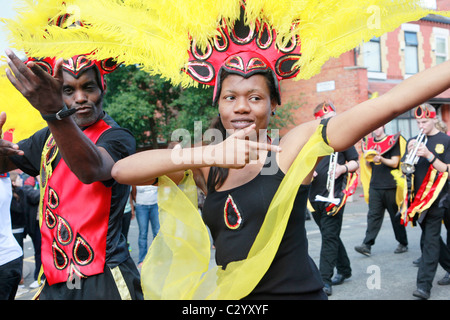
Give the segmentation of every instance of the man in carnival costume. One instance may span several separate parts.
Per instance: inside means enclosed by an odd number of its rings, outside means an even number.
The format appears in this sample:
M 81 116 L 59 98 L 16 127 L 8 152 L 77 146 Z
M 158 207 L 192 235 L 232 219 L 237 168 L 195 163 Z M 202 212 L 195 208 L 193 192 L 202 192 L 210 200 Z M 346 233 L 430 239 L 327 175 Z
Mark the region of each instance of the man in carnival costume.
M 428 104 L 422 104 L 415 109 L 415 116 L 417 124 L 423 135 L 422 142 L 417 146 L 417 136 L 408 141 L 407 148 L 409 155 L 416 150 L 417 162 L 414 166 L 414 170 L 405 171 L 408 182 L 407 194 L 405 200 L 407 204 L 402 209 L 402 223 L 406 225 L 410 220 L 414 225 L 418 222 L 422 230 L 421 241 L 421 248 L 422 254 L 417 275 L 417 288 L 412 295 L 424 299 L 429 298 L 438 263 L 448 272 L 450 271 L 450 251 L 443 241 L 440 235 L 442 223 L 446 209 L 442 204 L 447 192 L 448 164 L 450 163 L 450 137 L 436 128 L 437 118 L 435 108 Z M 403 161 L 409 156 L 405 154 Z
M 43 299 L 138 299 L 142 297 L 137 269 L 128 252 L 126 242 L 121 234 L 121 215 L 129 194 L 129 187 L 118 183 L 111 176 L 111 168 L 116 161 L 135 152 L 135 139 L 129 131 L 121 128 L 101 109 L 106 86 L 103 75 L 113 71 L 117 66 L 110 60 L 98 61 L 90 60 L 84 55 L 75 56 L 67 60 L 43 59 L 29 59 L 25 64 L 8 49 L 9 67 L 6 74 L 11 82 L 41 114 L 48 126 L 16 144 L 1 140 L 1 150 L 0 173 L 17 168 L 32 176 L 40 175 L 42 180 L 40 211 L 40 225 L 42 237 L 42 262 L 46 281 L 36 298 Z M 1 126 L 7 120 L 4 112 L 1 116 Z
M 405 227 L 400 223 L 399 204 L 397 200 L 398 186 L 394 174 L 399 172 L 400 159 L 403 153 L 405 142 L 404 138 L 399 133 L 392 135 L 386 135 L 384 125 L 374 131 L 371 136 L 363 140 L 362 144 L 364 167 L 360 170 L 368 170 L 370 174 L 368 193 L 368 201 L 369 211 L 367 217 L 367 226 L 366 235 L 361 245 L 355 247 L 356 251 L 367 256 L 371 255 L 371 246 L 375 245 L 375 240 L 381 228 L 386 208 L 389 213 L 395 237 L 399 244 L 393 253 L 403 253 L 407 251 L 408 240 Z

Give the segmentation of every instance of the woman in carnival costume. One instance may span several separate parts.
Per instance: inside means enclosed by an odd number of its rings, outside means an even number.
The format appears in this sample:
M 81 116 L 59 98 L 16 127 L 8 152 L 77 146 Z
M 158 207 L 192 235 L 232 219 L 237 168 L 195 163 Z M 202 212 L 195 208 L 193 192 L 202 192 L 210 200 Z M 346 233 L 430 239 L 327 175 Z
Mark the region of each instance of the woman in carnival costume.
M 220 114 L 217 127 L 222 133 L 223 141 L 205 146 L 146 151 L 120 161 L 114 166 L 112 174 L 121 183 L 138 185 L 158 183 L 161 228 L 144 262 L 141 275 L 145 299 L 326 299 L 317 268 L 309 256 L 304 221 L 308 190 L 315 164 L 325 155 L 347 149 L 376 128 L 408 110 L 447 89 L 450 85 L 450 61 L 410 78 L 379 98 L 366 101 L 326 122 L 313 121 L 297 126 L 281 139 L 278 146 L 270 143 L 266 131 L 271 116 L 280 103 L 279 81 L 304 72 L 306 78 L 319 71 L 322 63 L 331 56 L 340 54 L 356 46 L 364 34 L 366 39 L 391 30 L 403 22 L 417 19 L 426 14 L 426 10 L 407 11 L 408 1 L 397 6 L 391 4 L 387 15 L 397 13 L 388 27 L 371 30 L 365 20 L 364 33 L 354 25 L 340 24 L 338 20 L 332 22 L 340 28 L 326 31 L 335 39 L 345 39 L 340 43 L 329 40 L 322 49 L 313 39 L 314 30 L 308 30 L 308 17 L 330 26 L 328 16 L 339 5 L 337 1 L 316 2 L 312 1 L 295 2 L 305 12 L 302 18 L 293 11 L 294 3 L 286 0 L 286 6 L 269 1 L 230 1 L 227 13 L 212 15 L 214 24 L 212 33 L 195 30 L 195 23 L 181 22 L 175 17 L 186 5 L 170 12 L 173 21 L 165 23 L 165 13 L 138 8 L 140 12 L 160 14 L 158 27 L 174 32 L 179 26 L 182 36 L 190 35 L 189 60 L 184 69 L 193 79 L 201 83 L 215 86 L 214 99 Z M 146 51 L 151 57 L 147 63 L 132 49 L 122 54 L 116 48 L 117 61 L 127 63 L 142 61 L 144 68 L 160 73 L 178 83 L 185 83 L 181 76 L 172 72 L 171 67 L 177 68 L 177 62 L 163 62 L 173 51 L 157 57 L 156 51 Z M 210 228 L 216 250 L 217 266 L 210 267 L 210 243 L 207 229 L 196 209 L 196 187 L 194 181 L 207 184 L 207 196 L 203 211 L 205 224 Z M 345 17 L 347 23 L 371 4 L 388 5 L 392 1 L 368 1 L 360 8 L 349 2 Z M 94 30 L 96 19 L 90 10 L 82 18 L 87 20 L 84 37 Z M 112 51 L 94 40 L 95 55 L 115 56 Z M 84 1 L 74 1 L 82 14 Z M 205 11 L 217 9 L 213 1 L 210 5 Z M 217 16 L 223 17 L 222 22 L 217 30 Z M 280 16 L 284 17 L 283 24 L 276 20 Z M 153 25 L 153 35 L 157 34 L 157 26 Z M 324 55 L 316 54 L 320 51 L 330 51 Z M 258 139 L 245 139 L 253 134 Z M 403 12 L 414 12 L 414 17 Z M 121 50 L 128 45 L 124 41 Z M 227 130 L 235 131 L 227 136 Z M 208 24 L 206 14 L 204 26 Z M 316 23 L 317 30 L 323 28 Z

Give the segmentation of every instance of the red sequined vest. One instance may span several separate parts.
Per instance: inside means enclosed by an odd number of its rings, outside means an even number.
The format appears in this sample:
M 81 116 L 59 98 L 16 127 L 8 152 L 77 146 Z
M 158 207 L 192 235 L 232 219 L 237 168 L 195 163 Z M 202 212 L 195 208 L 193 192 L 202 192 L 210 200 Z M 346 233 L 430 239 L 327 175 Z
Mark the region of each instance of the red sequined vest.
M 49 136 L 42 157 L 41 174 L 42 182 L 41 205 L 42 263 L 46 279 L 50 285 L 73 280 L 75 276 L 81 278 L 97 274 L 103 273 L 105 263 L 106 241 L 111 200 L 111 188 L 106 186 L 101 182 L 95 182 L 91 184 L 83 184 L 69 168 L 62 157 L 52 173 L 51 164 L 58 151 L 52 136 Z M 101 134 L 111 127 L 101 120 L 83 131 L 92 142 L 96 143 Z

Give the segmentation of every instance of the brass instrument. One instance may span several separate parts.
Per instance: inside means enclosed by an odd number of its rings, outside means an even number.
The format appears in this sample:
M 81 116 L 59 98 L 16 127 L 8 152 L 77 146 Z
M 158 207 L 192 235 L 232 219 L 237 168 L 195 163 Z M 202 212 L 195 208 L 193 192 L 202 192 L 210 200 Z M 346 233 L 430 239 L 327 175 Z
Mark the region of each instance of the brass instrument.
M 368 150 L 364 153 L 364 157 L 367 162 L 372 162 L 375 160 L 373 160 L 376 155 L 378 155 L 378 152 L 374 150 Z
M 407 154 L 405 161 L 401 164 L 401 169 L 404 174 L 410 174 L 414 173 L 415 169 L 415 166 L 420 158 L 417 156 L 417 152 L 419 147 L 421 143 L 426 144 L 427 142 L 427 136 L 423 133 L 423 129 L 422 128 L 416 140 L 415 146 L 412 152 Z
M 330 157 L 327 182 L 327 189 L 329 193 L 328 197 L 324 197 L 319 195 L 316 195 L 315 200 L 317 201 L 333 203 L 333 204 L 337 205 L 339 204 L 341 199 L 339 198 L 335 198 L 334 195 L 335 182 L 336 170 L 338 156 L 338 152 L 335 152 L 330 155 Z

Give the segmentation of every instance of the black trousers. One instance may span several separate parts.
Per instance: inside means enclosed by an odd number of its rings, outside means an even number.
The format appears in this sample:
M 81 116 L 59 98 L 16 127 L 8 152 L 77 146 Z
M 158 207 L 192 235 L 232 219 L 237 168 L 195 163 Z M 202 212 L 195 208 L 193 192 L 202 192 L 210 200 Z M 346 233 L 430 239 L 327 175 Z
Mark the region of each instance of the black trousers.
M 422 232 L 420 244 L 421 244 L 422 258 L 420 261 L 417 277 L 417 287 L 429 292 L 432 287 L 432 282 L 435 276 L 438 264 L 439 263 L 448 272 L 450 272 L 450 248 L 443 242 L 441 235 L 441 230 L 443 219 L 447 209 L 439 206 L 437 204 L 433 204 L 425 214 L 425 216 L 420 218 L 420 225 Z
M 20 257 L 5 264 L 0 266 L 0 300 L 14 300 L 20 282 L 22 277 L 23 261 L 23 256 Z
M 312 215 L 320 230 L 322 241 L 320 255 L 319 270 L 324 283 L 331 285 L 331 279 L 333 275 L 334 269 L 336 267 L 338 273 L 346 276 L 351 274 L 352 271 L 349 259 L 344 245 L 340 237 L 345 206 L 342 207 L 340 211 L 333 216 L 327 214 L 325 209 L 326 203 L 314 202 L 312 204 L 315 211 Z
M 118 300 L 123 299 L 142 300 L 143 296 L 140 281 L 140 275 L 131 257 L 127 260 L 111 270 L 108 266 L 105 266 L 104 272 L 100 274 L 81 279 L 78 283 L 76 281 L 72 282 L 58 283 L 50 286 L 46 280 L 42 290 L 37 297 L 40 300 Z
M 375 244 L 375 240 L 381 228 L 383 221 L 386 208 L 390 217 L 395 237 L 398 242 L 404 246 L 408 245 L 407 235 L 405 227 L 400 222 L 400 215 L 397 215 L 398 209 L 396 202 L 396 189 L 378 189 L 370 188 L 369 193 L 369 209 L 367 217 L 367 226 L 365 238 L 362 242 L 370 247 Z

